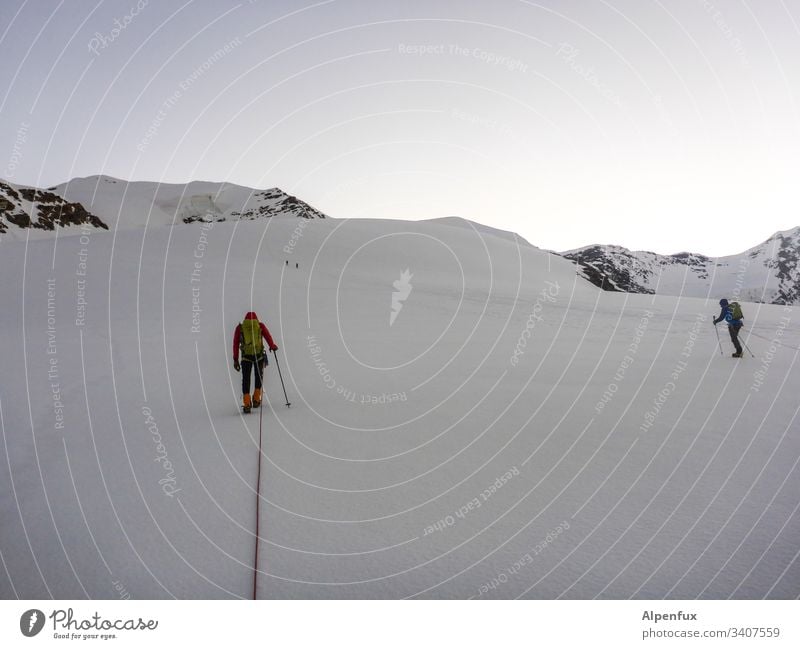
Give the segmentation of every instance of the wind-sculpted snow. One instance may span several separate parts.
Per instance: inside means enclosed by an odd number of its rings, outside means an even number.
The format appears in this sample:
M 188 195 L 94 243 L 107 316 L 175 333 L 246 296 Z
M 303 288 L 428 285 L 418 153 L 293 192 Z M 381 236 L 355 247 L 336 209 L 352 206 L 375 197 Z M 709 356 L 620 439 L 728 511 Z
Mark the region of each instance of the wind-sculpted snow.
M 721 324 L 721 349 L 711 324 L 718 296 L 683 297 L 599 291 L 566 259 L 461 220 L 424 222 L 275 218 L 181 223 L 181 192 L 163 193 L 146 229 L 152 194 L 132 198 L 144 211 L 113 212 L 116 190 L 103 180 L 92 206 L 105 205 L 111 231 L 80 227 L 75 235 L 0 242 L 3 281 L 0 285 L 0 423 L 4 461 L 0 463 L 0 596 L 27 598 L 249 598 L 277 598 L 796 598 L 800 592 L 797 540 L 800 535 L 800 443 L 798 435 L 800 329 L 794 308 L 743 301 L 746 325 L 742 336 L 754 356 L 736 360 Z M 267 368 L 261 456 L 258 412 L 240 415 L 241 376 L 232 369 L 231 342 L 235 325 L 253 309 L 273 334 L 291 408 L 285 406 L 274 356 Z M 224 190 L 212 203 L 227 214 Z M 198 184 L 190 195 L 210 194 Z

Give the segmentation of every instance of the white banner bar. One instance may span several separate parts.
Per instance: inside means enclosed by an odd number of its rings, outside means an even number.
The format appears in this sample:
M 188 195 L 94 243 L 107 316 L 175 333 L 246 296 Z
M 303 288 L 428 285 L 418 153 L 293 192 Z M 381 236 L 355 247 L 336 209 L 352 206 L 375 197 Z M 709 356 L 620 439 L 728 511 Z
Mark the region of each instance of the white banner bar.
M 363 648 L 456 647 L 536 647 L 541 646 L 636 647 L 685 643 L 689 646 L 800 647 L 800 605 L 795 601 L 508 601 L 270 601 L 248 602 L 218 601 L 58 601 L 0 601 L 0 638 L 4 647 L 31 646 L 72 646 L 75 641 L 86 647 L 97 641 L 117 647 L 221 647 L 246 647 L 256 640 L 263 647 Z

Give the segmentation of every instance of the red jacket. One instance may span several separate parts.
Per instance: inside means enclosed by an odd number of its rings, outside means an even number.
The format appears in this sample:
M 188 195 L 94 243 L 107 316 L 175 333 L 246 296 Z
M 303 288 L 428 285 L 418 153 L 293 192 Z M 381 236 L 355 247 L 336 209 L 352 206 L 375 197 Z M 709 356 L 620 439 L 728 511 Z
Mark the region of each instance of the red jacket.
M 239 361 L 239 347 L 242 335 L 241 324 L 238 324 L 235 330 L 233 341 L 233 355 L 234 361 Z M 262 335 L 266 340 L 271 351 L 277 350 L 279 348 L 275 344 L 268 329 L 263 322 L 260 322 L 260 326 Z M 255 312 L 248 312 L 245 317 L 245 320 L 258 319 Z

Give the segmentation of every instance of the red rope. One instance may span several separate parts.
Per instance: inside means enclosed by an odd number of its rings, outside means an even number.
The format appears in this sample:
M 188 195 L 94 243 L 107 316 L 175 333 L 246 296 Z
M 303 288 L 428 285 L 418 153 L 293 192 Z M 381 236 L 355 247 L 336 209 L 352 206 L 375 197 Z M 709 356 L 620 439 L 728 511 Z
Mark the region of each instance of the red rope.
M 257 583 L 258 567 L 259 545 L 260 497 L 261 456 L 262 454 L 262 423 L 263 403 L 259 405 L 259 433 L 257 481 L 257 487 L 256 491 L 257 499 L 256 506 L 255 547 L 254 568 L 253 575 L 253 600 L 257 600 Z M 256 370 L 258 373 L 258 364 L 256 364 Z M 263 378 L 262 380 L 262 391 L 263 389 Z

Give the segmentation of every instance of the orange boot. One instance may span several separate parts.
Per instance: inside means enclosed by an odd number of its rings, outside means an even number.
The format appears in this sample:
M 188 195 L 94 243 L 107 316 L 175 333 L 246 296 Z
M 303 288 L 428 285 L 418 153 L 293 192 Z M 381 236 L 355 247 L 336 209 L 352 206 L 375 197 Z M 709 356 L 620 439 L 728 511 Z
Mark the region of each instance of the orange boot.
M 255 388 L 253 395 L 253 402 L 252 404 L 254 408 L 259 408 L 261 404 L 262 390 L 261 388 Z
M 249 393 L 243 395 L 243 412 L 248 414 L 251 410 L 251 398 Z

